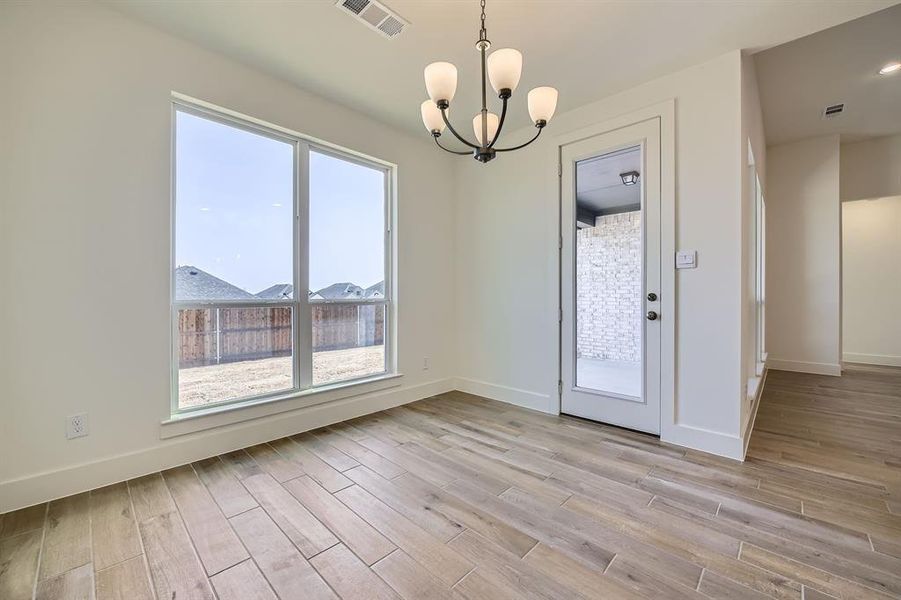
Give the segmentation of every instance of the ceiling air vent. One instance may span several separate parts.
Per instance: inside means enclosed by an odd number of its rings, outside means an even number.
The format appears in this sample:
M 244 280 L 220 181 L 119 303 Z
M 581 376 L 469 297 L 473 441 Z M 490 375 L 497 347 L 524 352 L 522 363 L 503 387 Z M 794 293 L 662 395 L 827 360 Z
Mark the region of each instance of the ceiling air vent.
M 390 39 L 396 38 L 410 23 L 404 19 L 383 4 L 374 0 L 337 0 L 336 6 L 364 24 L 371 29 Z
M 830 105 L 825 107 L 822 114 L 822 118 L 825 119 L 836 117 L 843 113 L 845 106 L 843 102 L 838 104 Z

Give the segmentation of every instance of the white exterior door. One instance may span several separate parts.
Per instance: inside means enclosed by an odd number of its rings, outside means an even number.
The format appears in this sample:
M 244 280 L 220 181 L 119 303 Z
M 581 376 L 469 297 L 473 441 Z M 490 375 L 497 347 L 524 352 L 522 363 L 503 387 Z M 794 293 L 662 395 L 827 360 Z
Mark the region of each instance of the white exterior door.
M 660 118 L 654 118 L 562 146 L 561 151 L 561 412 L 580 417 L 655 434 L 660 433 L 661 355 L 661 319 L 673 318 L 661 312 L 661 181 Z

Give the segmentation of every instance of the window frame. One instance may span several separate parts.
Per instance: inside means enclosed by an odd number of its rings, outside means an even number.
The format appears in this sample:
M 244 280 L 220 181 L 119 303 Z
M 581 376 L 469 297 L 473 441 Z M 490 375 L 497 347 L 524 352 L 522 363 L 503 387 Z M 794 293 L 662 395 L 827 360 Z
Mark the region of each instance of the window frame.
M 394 279 L 395 259 L 393 234 L 396 198 L 396 165 L 173 92 L 171 100 L 170 203 L 170 416 L 174 418 L 196 415 L 225 409 L 252 406 L 262 403 L 293 398 L 343 387 L 396 377 L 396 305 L 394 299 Z M 188 114 L 292 145 L 294 154 L 293 183 L 293 265 L 292 274 L 294 299 L 178 301 L 176 297 L 177 179 L 177 118 L 179 111 Z M 309 283 L 309 249 L 310 153 L 315 152 L 382 172 L 384 184 L 384 296 L 378 299 L 340 300 L 312 300 L 308 297 Z M 292 310 L 292 387 L 264 394 L 238 397 L 185 408 L 179 407 L 179 311 L 189 309 L 247 308 L 272 308 L 289 306 Z M 383 343 L 385 368 L 382 372 L 313 386 L 312 377 L 313 352 L 312 345 L 312 306 L 321 304 L 336 305 L 384 305 Z
M 755 231 L 756 272 L 755 277 L 755 319 L 756 323 L 755 356 L 757 376 L 761 375 L 765 367 L 767 358 L 766 343 L 766 203 L 759 176 L 755 171 L 754 175 L 755 181 L 755 212 L 756 216 Z

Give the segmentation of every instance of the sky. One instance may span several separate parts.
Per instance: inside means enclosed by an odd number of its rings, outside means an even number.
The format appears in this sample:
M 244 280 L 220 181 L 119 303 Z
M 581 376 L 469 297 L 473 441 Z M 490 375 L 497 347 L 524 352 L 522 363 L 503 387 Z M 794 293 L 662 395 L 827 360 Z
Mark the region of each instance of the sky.
M 178 111 L 176 145 L 176 266 L 191 265 L 255 294 L 273 284 L 293 282 L 293 227 L 294 145 Z M 310 286 L 314 291 L 338 282 L 352 282 L 365 288 L 384 279 L 384 172 L 315 152 L 310 153 Z

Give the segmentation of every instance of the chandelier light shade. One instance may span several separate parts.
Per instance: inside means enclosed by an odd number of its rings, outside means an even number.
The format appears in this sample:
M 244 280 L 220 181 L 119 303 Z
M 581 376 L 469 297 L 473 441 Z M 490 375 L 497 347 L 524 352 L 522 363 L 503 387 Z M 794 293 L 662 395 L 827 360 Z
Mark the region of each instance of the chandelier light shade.
M 497 131 L 499 124 L 499 116 L 493 113 L 487 113 L 487 137 L 489 140 L 493 139 Z M 473 127 L 474 133 L 479 145 L 485 145 L 485 141 L 482 136 L 482 114 L 480 113 L 473 118 Z
M 505 123 L 508 101 L 519 84 L 522 72 L 522 54 L 517 50 L 510 48 L 499 49 L 488 55 L 491 44 L 487 37 L 485 6 L 486 0 L 481 0 L 481 25 L 478 39 L 475 46 L 480 55 L 481 77 L 481 111 L 472 119 L 476 143 L 471 142 L 457 132 L 448 119 L 449 108 L 457 87 L 457 68 L 449 62 L 433 62 L 424 69 L 426 89 L 430 99 L 421 104 L 421 114 L 424 125 L 440 148 L 451 153 L 461 155 L 471 155 L 479 162 L 486 163 L 493 159 L 498 152 L 507 152 L 521 149 L 535 141 L 552 118 L 556 109 L 558 94 L 556 88 L 544 86 L 532 89 L 528 94 L 528 111 L 537 131 L 531 139 L 517 146 L 502 148 L 495 146 Z M 500 116 L 488 110 L 487 99 L 487 89 L 489 82 L 502 103 Z M 454 150 L 443 145 L 439 140 L 446 127 L 460 143 L 470 149 L 464 150 Z
M 535 123 L 542 122 L 548 123 L 553 116 L 556 108 L 558 92 L 554 87 L 539 87 L 531 90 L 528 94 L 528 109 L 530 117 Z
M 457 83 L 457 69 L 453 64 L 446 62 L 436 62 L 427 66 L 424 71 L 424 75 L 428 94 L 432 101 L 436 103 L 443 101 L 450 102 L 455 94 Z
M 508 89 L 512 94 L 518 85 L 520 79 L 522 68 L 522 54 L 514 49 L 506 48 L 495 51 L 488 56 L 487 63 L 488 76 L 491 84 L 496 93 L 500 94 L 502 90 Z
M 421 116 L 426 129 L 433 133 L 436 132 L 440 135 L 444 130 L 446 126 L 443 119 L 441 112 L 433 101 L 427 100 L 421 104 Z

